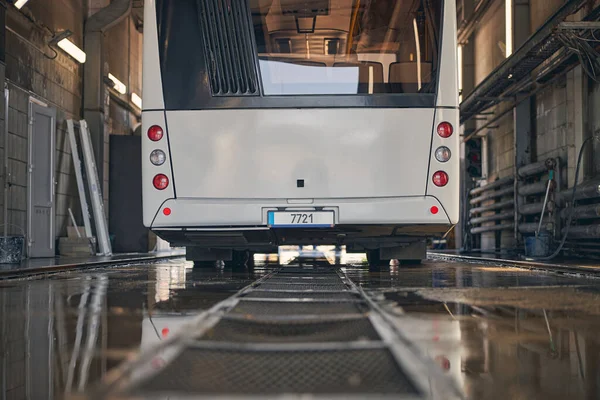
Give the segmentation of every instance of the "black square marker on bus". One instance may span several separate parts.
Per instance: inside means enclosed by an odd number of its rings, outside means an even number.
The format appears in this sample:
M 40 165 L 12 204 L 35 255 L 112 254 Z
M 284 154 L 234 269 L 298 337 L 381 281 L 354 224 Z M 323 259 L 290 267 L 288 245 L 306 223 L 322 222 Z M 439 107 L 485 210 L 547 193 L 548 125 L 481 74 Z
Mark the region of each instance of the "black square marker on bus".
M 297 187 L 299 188 L 303 188 L 305 185 L 304 179 L 298 179 L 297 182 Z

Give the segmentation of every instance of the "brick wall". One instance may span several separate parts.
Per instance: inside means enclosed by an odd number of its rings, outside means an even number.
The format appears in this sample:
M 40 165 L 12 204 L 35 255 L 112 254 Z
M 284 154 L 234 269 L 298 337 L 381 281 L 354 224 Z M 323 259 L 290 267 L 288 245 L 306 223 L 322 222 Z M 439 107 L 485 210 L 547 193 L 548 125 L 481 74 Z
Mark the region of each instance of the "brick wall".
M 72 208 L 75 214 L 79 215 L 78 197 L 74 182 L 69 145 L 66 135 L 66 118 L 79 118 L 82 92 L 81 66 L 65 54 L 59 52 L 54 60 L 47 57 L 54 54 L 46 45 L 50 31 L 72 30 L 74 34 L 71 39 L 81 47 L 83 24 L 83 8 L 79 0 L 52 0 L 43 4 L 39 2 L 31 2 L 31 6 L 21 12 L 9 6 L 7 17 L 6 54 L 6 76 L 10 94 L 8 122 L 9 137 L 8 138 L 9 178 L 10 185 L 8 207 L 9 211 L 8 218 L 11 233 L 17 233 L 26 228 L 27 212 L 28 117 L 29 111 L 29 98 L 34 97 L 57 109 L 56 146 L 56 234 L 60 235 L 66 232 L 68 213 L 67 209 Z M 0 144 L 4 147 L 4 139 Z
M 536 97 L 536 157 L 539 162 L 545 159 L 559 157 L 565 161 L 568 157 L 568 149 L 569 137 L 573 133 L 569 128 L 569 122 L 567 118 L 567 79 L 563 77 L 559 82 L 544 90 Z
M 499 120 L 494 129 L 492 129 L 488 135 L 488 144 L 489 148 L 488 159 L 489 176 L 490 180 L 494 180 L 498 178 L 502 178 L 513 174 L 514 160 L 514 135 L 513 118 L 512 114 L 509 114 Z

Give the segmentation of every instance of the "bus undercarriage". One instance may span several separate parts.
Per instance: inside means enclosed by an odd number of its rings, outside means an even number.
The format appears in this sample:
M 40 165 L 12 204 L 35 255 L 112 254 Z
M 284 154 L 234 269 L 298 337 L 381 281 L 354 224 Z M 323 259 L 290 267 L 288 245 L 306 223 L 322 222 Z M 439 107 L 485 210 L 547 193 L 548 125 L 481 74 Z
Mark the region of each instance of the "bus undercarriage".
M 172 245 L 186 247 L 188 260 L 196 262 L 197 266 L 210 265 L 219 259 L 230 265 L 242 265 L 249 260 L 254 253 L 276 253 L 279 246 L 290 245 L 326 245 L 345 246 L 348 253 L 366 253 L 374 268 L 388 265 L 391 259 L 406 261 L 419 261 L 426 258 L 426 237 L 443 235 L 450 230 L 452 226 L 440 224 L 441 225 L 412 225 L 396 226 L 390 225 L 368 226 L 340 226 L 328 229 L 272 229 L 267 227 L 221 228 L 211 228 L 155 231 L 160 237 L 170 242 Z

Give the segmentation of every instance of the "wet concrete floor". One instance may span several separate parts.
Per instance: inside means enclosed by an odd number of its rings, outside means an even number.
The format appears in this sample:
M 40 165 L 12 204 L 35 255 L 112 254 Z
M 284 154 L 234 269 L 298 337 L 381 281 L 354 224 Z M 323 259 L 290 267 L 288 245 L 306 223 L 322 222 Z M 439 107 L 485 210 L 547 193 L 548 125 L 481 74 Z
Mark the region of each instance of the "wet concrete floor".
M 455 381 L 469 399 L 600 399 L 600 280 L 536 272 L 523 269 L 493 267 L 474 264 L 429 261 L 420 266 L 392 266 L 389 271 L 373 272 L 362 266 L 345 266 L 344 271 L 385 309 L 391 313 L 398 329 Z M 0 281 L 0 399 L 62 399 L 66 393 L 85 392 L 123 361 L 168 337 L 187 321 L 270 271 L 271 266 L 257 266 L 254 271 L 219 268 L 200 271 L 179 259 L 153 264 L 89 270 L 57 274 L 48 279 Z

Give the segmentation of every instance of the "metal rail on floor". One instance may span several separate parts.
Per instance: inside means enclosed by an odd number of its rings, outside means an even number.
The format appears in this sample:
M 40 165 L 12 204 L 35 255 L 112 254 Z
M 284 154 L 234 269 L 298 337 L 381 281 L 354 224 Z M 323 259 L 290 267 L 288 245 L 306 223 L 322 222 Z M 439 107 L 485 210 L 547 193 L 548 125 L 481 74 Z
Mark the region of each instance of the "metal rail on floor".
M 136 264 L 156 263 L 162 260 L 182 258 L 185 257 L 185 253 L 180 251 L 174 251 L 162 253 L 122 254 L 110 256 L 76 257 L 70 258 L 66 257 L 62 257 L 43 259 L 34 259 L 26 260 L 19 264 L 14 265 L 10 264 L 0 264 L 0 280 L 19 279 L 28 279 L 40 277 L 44 277 L 61 272 L 71 271 L 77 271 L 90 268 L 113 267 L 125 265 Z
M 428 258 L 433 260 L 465 262 L 470 263 L 476 263 L 484 265 L 492 265 L 525 269 L 529 269 L 535 271 L 541 271 L 553 273 L 583 275 L 592 278 L 600 278 L 600 265 L 590 265 L 570 263 L 560 263 L 540 262 L 523 259 L 515 259 L 487 257 L 471 255 L 461 255 L 438 252 L 428 254 Z
M 126 362 L 109 375 L 94 394 L 93 398 L 141 397 L 146 398 L 212 398 L 216 397 L 239 398 L 363 398 L 374 395 L 378 398 L 427 399 L 457 399 L 463 397 L 452 381 L 403 337 L 380 308 L 339 269 L 315 265 L 281 267 L 203 313 L 175 335 L 150 351 L 141 353 L 137 359 Z

